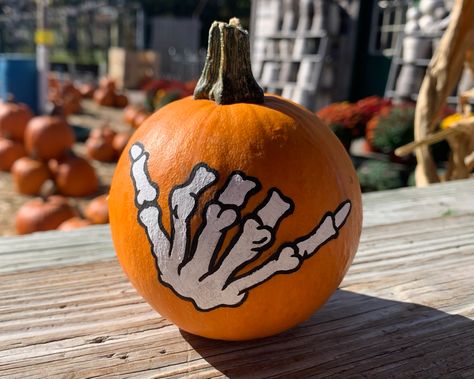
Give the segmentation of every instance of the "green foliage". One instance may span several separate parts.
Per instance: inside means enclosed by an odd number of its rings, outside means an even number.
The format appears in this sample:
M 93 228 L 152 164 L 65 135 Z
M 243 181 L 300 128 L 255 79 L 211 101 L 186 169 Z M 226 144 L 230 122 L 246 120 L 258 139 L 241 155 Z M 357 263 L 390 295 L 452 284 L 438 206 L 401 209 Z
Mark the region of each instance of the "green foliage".
M 392 189 L 403 187 L 404 183 L 400 171 L 395 164 L 388 162 L 372 160 L 367 161 L 362 163 L 357 170 L 358 178 L 363 192 L 376 191 Z
M 379 118 L 377 126 L 374 131 L 373 140 L 373 146 L 384 153 L 391 153 L 397 148 L 414 140 L 414 121 L 415 109 L 411 106 L 397 106 L 392 108 L 388 114 L 384 115 Z

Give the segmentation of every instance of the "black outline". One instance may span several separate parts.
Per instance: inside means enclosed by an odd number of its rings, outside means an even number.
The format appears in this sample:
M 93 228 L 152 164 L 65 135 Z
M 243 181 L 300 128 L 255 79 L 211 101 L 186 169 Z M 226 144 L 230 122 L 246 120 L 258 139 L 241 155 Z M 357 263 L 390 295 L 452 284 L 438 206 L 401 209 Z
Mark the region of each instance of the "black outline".
M 290 274 L 297 271 L 305 261 L 318 253 L 320 249 L 332 240 L 338 238 L 340 229 L 344 226 L 352 209 L 352 202 L 348 199 L 340 203 L 334 212 L 329 211 L 324 214 L 317 226 L 304 236 L 298 238 L 292 242 L 286 242 L 279 246 L 277 251 L 268 258 L 265 262 L 240 276 L 236 276 L 236 273 L 252 262 L 259 258 L 263 252 L 267 250 L 274 244 L 276 235 L 281 222 L 290 215 L 294 213 L 295 205 L 292 199 L 286 196 L 277 188 L 273 187 L 268 190 L 267 195 L 263 201 L 254 211 L 241 218 L 239 211 L 245 208 L 250 198 L 261 190 L 262 186 L 257 178 L 245 175 L 242 171 L 234 171 L 230 174 L 225 183 L 216 193 L 212 200 L 206 203 L 201 214 L 202 222 L 193 239 L 191 235 L 190 222 L 198 205 L 198 195 L 190 194 L 196 201 L 190 215 L 185 221 L 187 229 L 186 242 L 186 249 L 183 260 L 178 266 L 178 276 L 184 266 L 192 260 L 192 256 L 198 240 L 207 223 L 205 216 L 208 208 L 211 204 L 217 203 L 222 207 L 221 212 L 233 208 L 237 214 L 236 220 L 229 226 L 222 230 L 224 232 L 215 248 L 209 267 L 209 272 L 201 277 L 200 281 L 216 272 L 221 266 L 223 262 L 242 235 L 245 222 L 251 218 L 255 220 L 264 228 L 269 230 L 271 235 L 270 241 L 257 250 L 255 257 L 243 263 L 230 274 L 222 289 L 223 290 L 236 280 L 242 279 L 255 272 L 270 262 L 278 260 L 280 253 L 287 247 L 292 248 L 299 260 L 299 264 L 293 269 L 289 271 L 277 271 L 265 279 L 242 291 L 237 295 L 243 295 L 242 300 L 232 305 L 222 304 L 206 309 L 199 308 L 194 299 L 182 295 L 175 290 L 173 286 L 161 280 L 161 273 L 157 256 L 154 250 L 154 245 L 146 231 L 146 227 L 139 218 L 141 210 L 151 207 L 157 208 L 159 213 L 158 224 L 162 232 L 168 240 L 170 246 L 168 256 L 171 254 L 174 238 L 174 228 L 173 217 L 179 219 L 176 214 L 176 209 L 172 209 L 171 197 L 175 190 L 184 187 L 192 182 L 198 169 L 204 167 L 215 175 L 215 179 L 200 190 L 201 193 L 216 183 L 219 179 L 218 172 L 202 162 L 194 166 L 186 182 L 172 188 L 168 196 L 168 204 L 170 212 L 170 220 L 171 234 L 167 232 L 162 222 L 163 213 L 159 205 L 158 200 L 160 193 L 158 185 L 152 181 L 148 169 L 148 161 L 150 154 L 145 149 L 143 144 L 139 142 L 134 142 L 144 150 L 140 156 L 145 154 L 146 158 L 144 169 L 144 173 L 150 185 L 156 190 L 157 194 L 155 201 L 145 201 L 142 205 L 138 204 L 136 197 L 137 184 L 133 175 L 132 166 L 137 159 L 133 159 L 130 147 L 129 156 L 131 161 L 130 172 L 135 192 L 134 201 L 137 211 L 137 220 L 144 230 L 150 245 L 151 254 L 154 258 L 158 281 L 166 287 L 172 290 L 175 295 L 184 300 L 192 302 L 197 311 L 206 312 L 223 307 L 235 308 L 241 306 L 248 298 L 250 290 L 268 281 L 276 275 L 283 274 Z M 230 205 L 221 203 L 217 200 L 230 182 L 231 178 L 238 173 L 245 179 L 252 181 L 257 185 L 247 193 L 241 206 Z M 257 214 L 269 201 L 274 191 L 285 201 L 290 205 L 289 209 L 283 213 L 273 228 L 262 226 L 263 222 Z M 328 216 L 332 216 L 333 227 L 336 233 L 318 246 L 316 250 L 305 256 L 299 255 L 298 243 L 314 235 Z M 225 239 L 226 231 L 240 223 L 240 228 L 216 264 L 217 257 Z M 351 206 L 347 215 L 339 227 L 335 225 L 335 214 L 344 207 L 348 202 Z

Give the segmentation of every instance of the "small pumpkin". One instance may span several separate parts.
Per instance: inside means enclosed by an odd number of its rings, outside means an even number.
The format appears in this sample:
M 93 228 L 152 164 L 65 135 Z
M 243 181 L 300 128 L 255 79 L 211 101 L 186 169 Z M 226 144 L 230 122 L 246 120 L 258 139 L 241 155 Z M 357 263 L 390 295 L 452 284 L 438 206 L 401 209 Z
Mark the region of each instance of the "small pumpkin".
M 94 97 L 93 95 L 94 100 L 98 105 L 111 107 L 114 106 L 115 102 L 115 95 L 113 91 L 109 89 L 103 88 L 98 88 L 94 93 Z
M 7 138 L 20 142 L 24 140 L 24 135 L 27 124 L 32 119 L 33 115 L 29 107 L 24 104 L 17 104 L 10 100 L 7 102 L 0 102 L 0 135 Z
M 102 77 L 99 82 L 99 88 L 107 90 L 113 93 L 116 89 L 116 85 L 115 80 L 109 77 Z
M 108 206 L 107 195 L 102 195 L 93 199 L 87 206 L 84 212 L 85 217 L 93 224 L 107 224 L 109 221 L 109 215 Z
M 111 143 L 117 133 L 111 128 L 106 124 L 100 128 L 96 128 L 91 130 L 89 136 L 89 138 L 97 139 L 101 138 L 106 140 L 106 141 Z
M 0 138 L 0 171 L 10 171 L 13 163 L 22 157 L 26 156 L 26 152 L 22 144 L 10 140 L 5 138 Z
M 114 137 L 112 143 L 113 148 L 117 157 L 119 157 L 125 148 L 131 136 L 129 133 L 125 132 L 120 132 L 122 133 L 117 133 Z
M 11 171 L 16 190 L 20 193 L 27 195 L 38 195 L 40 192 L 43 185 L 50 177 L 50 172 L 47 165 L 44 162 L 38 161 L 28 157 L 24 157 L 17 160 L 12 166 Z
M 63 222 L 58 226 L 57 230 L 64 231 L 69 231 L 93 225 L 87 220 L 76 216 L 69 219 Z
M 95 138 L 91 137 L 85 143 L 86 147 L 87 155 L 90 159 L 92 159 L 103 162 L 111 162 L 115 160 L 116 156 L 116 152 L 111 141 L 108 140 L 103 137 L 99 137 Z
M 265 95 L 254 79 L 251 71 L 248 35 L 234 18 L 229 24 L 215 22 L 211 27 L 207 60 L 193 96 L 173 102 L 151 115 L 133 135 L 115 170 L 109 197 L 109 206 L 112 237 L 119 262 L 135 288 L 154 309 L 185 331 L 210 338 L 229 340 L 260 338 L 281 332 L 305 320 L 325 303 L 341 282 L 356 252 L 361 230 L 362 212 L 360 186 L 349 156 L 334 134 L 313 113 L 294 103 L 274 95 Z
M 64 221 L 75 216 L 76 212 L 75 211 L 64 197 L 55 195 L 44 198 L 36 198 L 29 201 L 22 206 L 16 214 L 15 221 L 16 230 L 18 234 L 27 234 L 40 231 L 54 230 Z
M 135 105 L 128 105 L 124 110 L 124 122 L 132 126 L 135 118 L 139 111 L 140 111 L 144 108 L 141 108 Z
M 115 99 L 115 107 L 119 108 L 123 108 L 127 107 L 128 103 L 128 97 L 124 94 L 116 94 Z
M 140 127 L 150 115 L 150 114 L 143 110 L 136 113 L 134 120 L 133 118 L 132 126 L 136 129 Z
M 75 141 L 74 131 L 67 122 L 63 115 L 58 115 L 62 112 L 59 107 L 55 107 L 53 111 L 53 115 L 38 116 L 31 119 L 28 124 L 25 133 L 25 146 L 29 154 L 33 157 L 43 160 L 47 160 L 61 157 L 67 150 L 71 148 Z
M 94 168 L 86 159 L 71 154 L 57 160 L 52 160 L 49 162 L 49 167 L 52 172 L 57 189 L 61 194 L 66 196 L 81 197 L 92 195 L 99 189 L 99 181 Z
M 79 86 L 79 91 L 82 97 L 88 99 L 93 98 L 95 88 L 92 84 L 86 83 Z

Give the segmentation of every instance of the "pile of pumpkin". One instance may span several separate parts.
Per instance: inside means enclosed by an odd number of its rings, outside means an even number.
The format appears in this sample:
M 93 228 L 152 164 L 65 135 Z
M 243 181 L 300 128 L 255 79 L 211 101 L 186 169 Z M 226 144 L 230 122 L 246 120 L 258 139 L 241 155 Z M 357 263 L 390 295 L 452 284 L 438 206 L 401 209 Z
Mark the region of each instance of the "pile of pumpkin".
M 172 102 L 192 95 L 196 85 L 196 81 L 181 82 L 176 80 L 157 79 L 155 80 L 151 80 L 144 84 L 141 89 L 146 92 L 146 100 L 147 106 L 130 105 L 125 108 L 124 115 L 124 122 L 136 130 L 151 114 L 147 109 L 151 109 L 155 111 Z
M 91 196 L 99 190 L 99 181 L 95 170 L 88 160 L 75 154 L 71 149 L 75 141 L 75 136 L 72 128 L 68 123 L 60 107 L 55 107 L 51 115 L 34 117 L 32 112 L 26 105 L 3 101 L 0 105 L 0 170 L 11 172 L 16 190 L 21 194 L 33 196 L 44 195 L 25 203 L 16 215 L 16 228 L 18 233 L 22 234 L 59 228 L 68 229 L 94 223 L 108 223 L 108 211 L 105 197 L 100 197 L 92 201 L 85 211 L 86 219 L 81 218 L 64 196 L 79 197 Z M 54 196 L 47 196 L 53 193 L 59 194 Z
M 115 81 L 108 77 L 104 77 L 100 79 L 98 88 L 93 91 L 88 93 L 89 97 L 92 97 L 97 104 L 103 106 L 119 108 L 125 108 L 129 102 L 127 97 L 125 94 L 118 92 Z

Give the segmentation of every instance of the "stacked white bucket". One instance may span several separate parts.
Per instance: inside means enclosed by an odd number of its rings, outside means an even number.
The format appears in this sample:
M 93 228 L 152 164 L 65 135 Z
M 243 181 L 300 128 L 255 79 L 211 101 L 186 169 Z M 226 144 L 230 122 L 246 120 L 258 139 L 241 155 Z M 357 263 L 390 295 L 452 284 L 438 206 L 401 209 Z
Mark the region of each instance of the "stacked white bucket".
M 398 98 L 411 98 L 413 101 L 412 95 L 417 94 L 421 86 L 428 60 L 431 58 L 439 42 L 439 36 L 446 27 L 449 20 L 449 1 L 437 0 L 420 0 L 418 7 L 412 7 L 407 10 L 402 52 L 403 64 L 399 75 L 397 81 L 395 90 Z
M 279 30 L 275 33 L 276 37 L 266 39 L 265 54 L 267 60 L 263 65 L 260 77 L 261 82 L 268 92 L 279 93 L 283 96 L 310 108 L 314 106 L 316 86 L 322 57 L 317 56 L 321 49 L 314 46 L 316 39 L 310 36 L 324 35 L 324 6 L 325 0 L 281 0 L 281 17 Z M 278 87 L 273 88 L 271 83 L 277 83 Z M 319 43 L 326 43 L 322 39 L 318 39 Z

